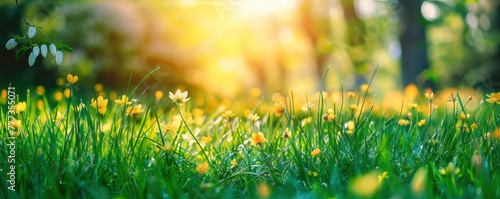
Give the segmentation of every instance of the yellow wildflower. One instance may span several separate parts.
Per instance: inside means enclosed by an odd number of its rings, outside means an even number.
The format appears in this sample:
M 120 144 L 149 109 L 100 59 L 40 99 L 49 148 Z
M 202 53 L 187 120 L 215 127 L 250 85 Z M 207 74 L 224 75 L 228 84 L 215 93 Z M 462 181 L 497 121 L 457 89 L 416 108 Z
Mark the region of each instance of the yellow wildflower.
M 283 132 L 282 137 L 286 139 L 290 138 L 291 136 L 291 134 L 289 128 L 286 128 Z
M 388 174 L 385 170 L 382 174 L 378 175 L 378 183 L 380 184 L 384 179 L 389 178 Z
M 158 90 L 155 92 L 155 97 L 156 101 L 162 100 L 160 99 L 163 97 L 164 93 L 162 91 Z
M 370 86 L 368 84 L 364 84 L 360 86 L 360 90 L 363 92 L 365 92 L 370 93 L 371 91 Z
M 201 141 L 205 143 L 210 143 L 212 140 L 213 139 L 209 136 L 202 136 Z
M 433 101 L 434 99 L 434 93 L 432 92 L 426 92 L 425 94 L 425 98 L 429 101 Z
M 254 122 L 258 121 L 260 118 L 261 117 L 256 114 L 250 114 L 248 118 L 250 118 L 248 119 Z
M 208 172 L 209 168 L 209 164 L 205 162 L 204 163 L 198 164 L 197 168 L 196 166 L 196 171 L 200 174 L 206 174 Z
M 276 117 L 280 117 L 284 111 L 285 107 L 285 105 L 283 101 L 278 101 L 280 102 L 274 103 L 273 109 L 273 113 L 274 112 Z
M 408 109 L 413 110 L 420 111 L 420 109 L 417 103 L 412 103 L 407 105 L 408 107 Z
M 72 74 L 68 74 L 67 76 L 67 80 L 69 84 L 73 84 L 77 82 L 78 80 L 78 76 L 75 75 L 74 77 Z
M 231 110 L 229 110 L 225 111 L 222 115 L 224 115 L 222 116 L 229 120 L 231 117 L 235 116 Z
M 64 116 L 61 112 L 57 111 L 55 120 L 57 121 L 55 122 L 58 122 L 62 120 L 63 118 L 64 120 Z
M 26 102 L 22 101 L 24 102 L 19 102 L 19 103 L 15 105 L 15 112 L 18 113 L 24 112 L 26 109 Z
M 68 88 L 66 88 L 63 93 L 65 98 L 69 98 L 71 95 L 71 90 Z
M 271 191 L 269 187 L 263 182 L 259 183 L 259 184 L 257 188 L 257 191 L 259 198 L 269 198 L 271 194 Z
M 181 106 L 185 104 L 190 98 L 186 97 L 188 96 L 188 91 L 181 92 L 180 89 L 177 89 L 177 91 L 175 93 L 169 92 L 169 98 L 175 103 L 179 106 Z
M 9 126 L 15 128 L 19 129 L 20 127 L 21 129 L 21 125 L 22 121 L 20 120 L 18 120 L 14 118 L 13 119 L 9 121 Z
M 495 130 L 491 132 L 491 134 L 494 139 L 496 139 L 500 138 L 500 128 L 499 128 L 495 129 Z
M 54 93 L 54 99 L 58 102 L 62 100 L 63 98 L 63 93 L 60 91 L 58 91 Z
M 317 148 L 312 151 L 311 152 L 311 156 L 315 157 L 319 155 L 321 152 L 322 151 L 318 148 Z
M 35 90 L 36 90 L 36 94 L 40 96 L 44 94 L 45 93 L 45 89 L 44 86 L 40 85 L 38 86 L 37 86 Z
M 96 99 L 98 100 L 92 99 L 91 102 L 91 106 L 97 109 L 100 114 L 104 115 L 107 109 L 107 107 L 108 99 L 105 99 L 101 96 L 100 96 Z
M 485 101 L 489 103 L 493 103 L 500 104 L 500 92 L 496 92 L 498 93 L 490 93 L 489 95 L 487 94 L 485 95 L 489 98 L 485 100 Z
M 127 115 L 131 115 L 135 116 L 141 114 L 144 110 L 142 108 L 142 104 L 138 104 L 140 105 L 135 105 L 131 107 L 128 107 L 126 113 L 127 111 Z
M 378 180 L 379 182 L 378 176 L 376 172 L 371 172 L 367 174 L 364 174 L 366 175 L 356 177 L 351 180 L 349 184 L 349 190 L 353 193 L 359 196 L 364 197 L 368 197 L 368 198 L 374 194 L 378 190 L 379 186 Z
M 347 91 L 347 96 L 352 99 L 353 98 L 357 95 L 353 92 L 351 91 L 349 91 L 348 93 Z
M 350 105 L 349 108 L 352 112 L 356 112 L 357 108 L 357 105 Z
M 418 124 L 419 127 L 424 126 L 426 124 L 426 120 L 424 119 L 423 119 L 419 121 Z
M 237 163 L 236 159 L 232 159 L 230 163 L 231 164 L 230 168 L 234 168 L 237 164 Z
M 398 122 L 399 125 L 403 126 L 407 126 L 411 123 L 410 122 L 409 120 L 402 119 L 401 118 Z
M 315 177 L 318 176 L 318 173 L 314 171 L 308 171 L 308 175 Z
M 461 112 L 459 116 L 459 117 L 461 120 L 465 120 L 469 118 L 470 116 L 470 114 L 466 114 L 463 112 Z
M 447 167 L 443 168 L 442 168 L 438 171 L 443 175 L 447 175 L 449 174 L 454 175 L 460 173 L 460 169 L 459 168 L 455 168 L 455 165 L 454 164 L 450 162 Z
M 127 100 L 129 100 L 129 99 L 126 95 L 122 95 L 122 97 L 120 98 L 115 100 L 115 103 L 122 105 L 128 105 L 132 104 L 132 102 Z
M 268 140 L 263 136 L 265 135 L 261 132 L 259 132 L 254 134 L 253 134 L 251 138 L 250 139 L 251 145 L 258 145 L 263 144 Z
M 427 171 L 423 168 L 419 168 L 421 169 L 418 169 L 413 178 L 411 184 L 412 191 L 416 194 L 419 195 L 425 190 L 426 182 L 426 176 Z
M 354 121 L 350 120 L 347 124 L 346 122 L 346 133 L 349 134 L 353 134 L 355 129 L 355 125 Z

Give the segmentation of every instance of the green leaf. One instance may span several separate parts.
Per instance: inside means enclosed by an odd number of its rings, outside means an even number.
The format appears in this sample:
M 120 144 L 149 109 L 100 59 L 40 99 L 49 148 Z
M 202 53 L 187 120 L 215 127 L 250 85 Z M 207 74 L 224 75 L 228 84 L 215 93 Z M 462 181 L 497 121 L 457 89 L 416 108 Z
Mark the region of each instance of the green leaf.
M 73 49 L 69 46 L 66 44 L 57 44 L 57 49 L 62 51 L 73 52 Z
M 17 50 L 15 58 L 18 59 L 27 51 L 32 47 L 24 46 L 22 46 Z

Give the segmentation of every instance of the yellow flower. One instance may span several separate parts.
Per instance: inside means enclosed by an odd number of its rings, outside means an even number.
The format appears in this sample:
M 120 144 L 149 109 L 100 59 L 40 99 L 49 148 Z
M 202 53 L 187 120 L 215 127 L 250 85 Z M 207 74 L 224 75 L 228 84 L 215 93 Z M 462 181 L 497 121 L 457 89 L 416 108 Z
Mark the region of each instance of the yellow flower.
M 408 104 L 408 109 L 413 110 L 420 111 L 420 109 L 417 103 L 411 103 L 413 104 Z
M 378 190 L 379 186 L 378 180 L 379 182 L 378 176 L 376 172 L 371 172 L 367 174 L 364 174 L 366 175 L 356 177 L 351 180 L 348 186 L 350 191 L 355 194 L 362 197 L 368 197 L 368 198 L 374 194 Z
M 269 187 L 263 182 L 259 183 L 259 184 L 257 188 L 257 191 L 259 198 L 269 198 L 271 194 L 271 191 Z
M 426 183 L 426 174 L 427 172 L 423 167 L 418 170 L 417 171 L 414 176 L 411 183 L 412 190 L 415 194 L 420 195 L 425 189 Z
M 67 80 L 69 84 L 73 84 L 77 82 L 78 80 L 78 76 L 75 75 L 74 77 L 72 74 L 68 74 L 67 76 Z
M 470 116 L 470 114 L 468 114 L 466 115 L 465 113 L 461 112 L 459 116 L 459 117 L 461 120 L 465 120 L 469 118 Z
M 141 114 L 144 110 L 142 108 L 142 104 L 138 104 L 140 105 L 135 105 L 131 107 L 128 107 L 127 110 L 127 115 L 133 115 L 135 116 Z
M 36 90 L 36 94 L 40 96 L 44 94 L 45 93 L 45 89 L 44 86 L 40 85 L 38 86 L 37 86 L 35 90 Z
M 209 168 L 209 164 L 205 162 L 204 163 L 198 164 L 197 168 L 196 166 L 196 171 L 200 174 L 206 174 L 208 172 Z
M 65 98 L 69 98 L 71 95 L 71 90 L 68 88 L 66 88 L 63 93 Z
M 22 121 L 20 120 L 18 120 L 14 118 L 13 119 L 9 121 L 9 126 L 15 128 L 19 129 L 20 127 L 21 129 L 21 125 Z
M 410 122 L 409 120 L 402 119 L 401 118 L 398 122 L 399 125 L 403 126 L 407 126 L 411 123 Z
M 250 114 L 248 118 L 252 121 L 255 122 L 259 120 L 261 118 L 256 114 Z
M 26 102 L 19 102 L 19 103 L 15 105 L 15 112 L 18 113 L 24 112 L 26 109 Z
M 58 122 L 62 120 L 63 118 L 64 120 L 64 116 L 61 112 L 57 111 L 56 116 L 55 120 L 56 118 L 56 122 Z
M 353 98 L 357 95 L 353 92 L 349 91 L 348 93 L 347 91 L 347 96 L 352 99 Z
M 94 99 L 91 100 L 91 106 L 97 109 L 100 114 L 104 115 L 107 109 L 107 107 L 108 99 L 105 99 L 101 96 L 100 95 L 97 99 L 97 101 Z
M 283 101 L 278 101 L 280 102 L 274 103 L 273 109 L 273 113 L 274 112 L 276 117 L 280 117 L 284 111 L 285 107 L 285 105 Z
M 102 92 L 103 90 L 103 85 L 99 83 L 98 82 L 95 86 L 96 93 L 97 92 Z
M 54 99 L 58 102 L 62 100 L 63 98 L 63 93 L 59 91 L 58 90 L 55 94 L 54 92 Z
M 360 86 L 360 90 L 363 92 L 368 92 L 368 94 L 371 90 L 368 84 L 364 84 Z
M 346 123 L 345 127 L 346 125 L 346 133 L 349 134 L 353 134 L 355 129 L 355 125 L 354 121 L 350 120 L 352 121 L 350 121 L 347 123 Z
M 380 184 L 384 179 L 389 178 L 388 174 L 385 170 L 382 174 L 378 175 L 378 183 Z
M 237 163 L 236 159 L 232 159 L 230 163 L 231 163 L 231 164 L 230 168 L 234 168 L 237 164 Z
M 129 99 L 126 95 L 122 95 L 122 97 L 120 98 L 115 100 L 115 103 L 122 105 L 128 105 L 132 104 L 132 102 L 127 100 L 129 100 Z
M 222 117 L 225 117 L 227 119 L 229 119 L 234 116 L 236 115 L 230 110 L 225 111 L 222 115 L 224 116 Z
M 485 100 L 485 101 L 489 103 L 493 103 L 500 104 L 500 92 L 495 93 L 487 94 L 485 95 L 489 98 Z
M 355 112 L 357 109 L 357 105 L 350 105 L 349 108 L 352 112 Z
M 443 175 L 447 175 L 449 174 L 454 175 L 460 173 L 460 169 L 459 168 L 455 168 L 455 165 L 454 164 L 450 162 L 447 167 L 443 168 L 442 168 L 438 171 Z
M 250 139 L 251 145 L 258 145 L 263 144 L 268 140 L 263 136 L 265 135 L 261 132 L 259 132 L 254 134 L 253 134 L 251 138 Z
M 419 121 L 418 124 L 419 127 L 424 126 L 426 124 L 426 120 L 424 119 L 423 119 Z
M 291 137 L 291 134 L 289 128 L 286 128 L 283 132 L 282 137 L 286 139 Z
M 163 96 L 164 95 L 162 91 L 158 90 L 155 92 L 155 97 L 156 101 L 159 101 Z
M 311 152 L 311 156 L 315 157 L 319 155 L 321 152 L 322 151 L 318 148 L 317 148 L 312 151 Z
M 323 115 L 323 119 L 326 121 L 331 121 L 335 120 L 336 117 L 334 113 L 333 109 L 329 108 L 326 114 Z
M 491 134 L 494 139 L 496 139 L 500 138 L 500 128 L 498 128 L 494 130 Z
M 318 176 L 318 173 L 314 171 L 308 171 L 308 175 L 315 177 Z
M 210 143 L 212 140 L 213 139 L 209 136 L 202 136 L 201 141 L 205 143 Z
M 433 101 L 434 99 L 434 93 L 432 92 L 429 92 L 425 93 L 425 98 L 429 101 Z
M 181 106 L 185 104 L 190 98 L 187 98 L 188 94 L 188 91 L 182 92 L 181 92 L 179 88 L 175 93 L 169 92 L 169 98 L 175 103 L 179 106 Z

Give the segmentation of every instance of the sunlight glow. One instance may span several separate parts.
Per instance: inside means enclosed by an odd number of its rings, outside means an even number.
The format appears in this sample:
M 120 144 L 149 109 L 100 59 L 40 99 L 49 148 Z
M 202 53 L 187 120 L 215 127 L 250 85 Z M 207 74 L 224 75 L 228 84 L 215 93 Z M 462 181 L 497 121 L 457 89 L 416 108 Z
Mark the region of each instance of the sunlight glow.
M 437 5 L 434 4 L 430 2 L 424 2 L 421 7 L 421 12 L 424 18 L 425 18 L 430 21 L 434 20 L 440 16 L 440 11 Z

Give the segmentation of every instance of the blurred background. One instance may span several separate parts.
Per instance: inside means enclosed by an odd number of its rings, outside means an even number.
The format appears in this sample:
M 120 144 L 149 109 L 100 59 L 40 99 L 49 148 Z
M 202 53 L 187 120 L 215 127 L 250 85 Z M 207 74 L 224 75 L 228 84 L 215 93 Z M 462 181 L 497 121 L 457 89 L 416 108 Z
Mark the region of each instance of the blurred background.
M 28 52 L 17 61 L 14 50 L 8 50 L 2 46 L 0 56 L 0 85 L 5 89 L 11 82 L 19 89 L 32 89 L 41 84 L 49 91 L 57 88 L 56 79 L 70 73 L 78 75 L 82 92 L 94 97 L 94 84 L 101 83 L 107 89 L 119 91 L 126 89 L 129 81 L 134 85 L 157 66 L 161 67 L 140 87 L 150 90 L 174 91 L 178 88 L 190 90 L 190 95 L 209 93 L 229 98 L 247 94 L 256 89 L 263 93 L 284 92 L 289 89 L 296 91 L 318 91 L 325 71 L 330 68 L 326 78 L 325 88 L 329 90 L 355 89 L 368 81 L 379 64 L 373 85 L 374 90 L 384 92 L 403 88 L 412 83 L 423 89 L 427 88 L 438 89 L 453 86 L 465 86 L 491 90 L 500 89 L 500 2 L 496 0 L 442 0 L 436 1 L 410 0 L 162 0 L 134 1 L 130 0 L 19 0 L 20 9 L 31 24 L 38 26 L 50 39 L 73 47 L 73 53 L 66 52 L 61 67 L 55 64 L 54 57 L 50 55 L 45 59 L 38 57 L 34 66 L 28 67 Z M 25 35 L 26 27 L 16 6 L 15 0 L 1 0 L 0 5 L 0 43 L 4 45 L 14 34 Z M 45 39 L 42 34 L 37 34 L 33 40 L 41 42 Z

